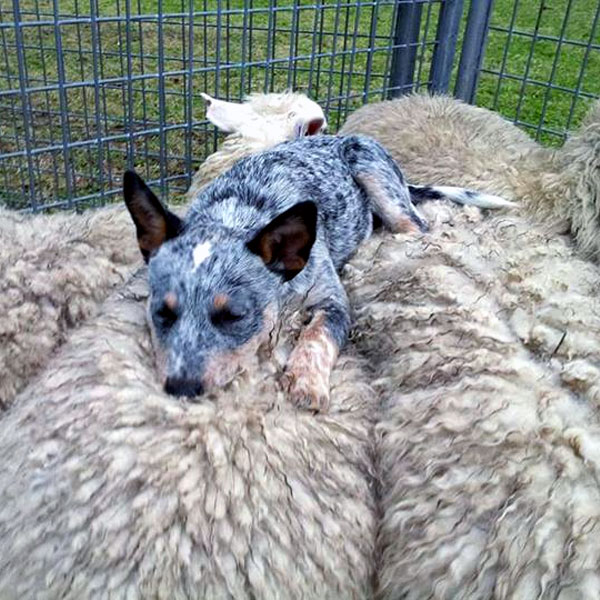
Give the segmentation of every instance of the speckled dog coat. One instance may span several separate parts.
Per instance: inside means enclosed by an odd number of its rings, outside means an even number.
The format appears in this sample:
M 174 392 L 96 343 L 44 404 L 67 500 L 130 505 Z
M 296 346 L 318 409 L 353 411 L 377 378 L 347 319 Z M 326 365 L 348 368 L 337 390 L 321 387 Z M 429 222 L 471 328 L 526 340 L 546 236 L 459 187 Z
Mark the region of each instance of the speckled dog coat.
M 300 300 L 312 316 L 289 360 L 285 385 L 296 404 L 322 410 L 328 404 L 330 372 L 349 331 L 350 317 L 347 297 L 337 273 L 372 231 L 374 214 L 392 231 L 424 231 L 428 227 L 410 200 L 445 197 L 465 203 L 485 203 L 487 199 L 467 190 L 408 186 L 397 165 L 381 145 L 368 137 L 321 137 L 286 142 L 271 150 L 240 161 L 200 193 L 183 221 L 167 211 L 134 172 L 125 174 L 124 196 L 137 228 L 140 247 L 149 264 L 151 296 L 149 310 L 160 372 L 167 391 L 176 395 L 196 396 L 208 388 L 227 384 L 248 357 L 269 337 L 283 303 Z

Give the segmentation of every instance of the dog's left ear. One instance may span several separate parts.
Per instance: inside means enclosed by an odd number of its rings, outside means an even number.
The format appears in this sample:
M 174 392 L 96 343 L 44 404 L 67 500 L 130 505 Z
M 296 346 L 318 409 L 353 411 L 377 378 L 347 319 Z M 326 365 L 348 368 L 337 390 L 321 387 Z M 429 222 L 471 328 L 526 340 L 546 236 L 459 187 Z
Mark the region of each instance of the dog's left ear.
M 149 260 L 151 253 L 158 249 L 166 240 L 176 237 L 182 229 L 182 222 L 177 216 L 166 209 L 145 183 L 134 171 L 129 170 L 124 173 L 123 182 L 123 194 L 125 202 L 136 227 L 138 243 L 145 262 Z
M 279 274 L 287 281 L 295 277 L 305 266 L 316 238 L 317 220 L 317 207 L 313 202 L 307 201 L 295 205 L 277 217 L 257 234 L 247 245 L 249 250 L 260 257 L 269 269 Z

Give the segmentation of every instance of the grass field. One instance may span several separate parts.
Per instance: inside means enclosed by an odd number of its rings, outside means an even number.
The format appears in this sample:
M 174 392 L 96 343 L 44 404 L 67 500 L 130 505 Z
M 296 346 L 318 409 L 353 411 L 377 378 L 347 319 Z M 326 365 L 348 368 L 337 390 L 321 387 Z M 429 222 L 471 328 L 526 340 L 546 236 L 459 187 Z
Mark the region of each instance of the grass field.
M 542 143 L 556 145 L 562 142 L 562 132 L 577 125 L 592 101 L 585 97 L 575 103 L 573 93 L 558 89 L 551 89 L 546 83 L 551 82 L 556 86 L 593 95 L 600 96 L 600 25 L 598 18 L 599 3 L 594 0 L 532 0 L 518 2 L 518 9 L 513 15 L 515 0 L 496 0 L 493 15 L 484 67 L 494 71 L 500 71 L 518 79 L 504 78 L 498 86 L 498 76 L 485 73 L 481 77 L 476 103 L 496 110 L 513 120 L 534 125 L 525 129 L 532 135 L 537 135 Z M 511 28 L 520 33 L 510 35 L 495 28 Z M 591 42 L 596 47 L 586 52 L 586 43 Z M 524 76 L 540 84 L 519 81 Z M 570 40 L 562 44 L 551 37 Z M 588 65 L 582 73 L 584 59 Z M 532 38 L 537 30 L 537 40 Z
M 58 29 L 53 25 L 53 0 L 19 0 L 23 20 L 40 23 L 21 30 L 29 120 L 24 119 L 20 95 L 8 92 L 19 88 L 18 41 L 13 28 L 1 29 L 0 95 L 0 152 L 14 156 L 0 160 L 0 202 L 24 208 L 33 199 L 45 206 L 63 202 L 66 197 L 86 198 L 104 189 L 108 197 L 118 191 L 120 174 L 130 156 L 148 179 L 163 180 L 163 191 L 173 199 L 188 186 L 190 172 L 218 143 L 214 131 L 204 123 L 204 107 L 200 91 L 236 98 L 251 90 L 262 91 L 266 83 L 275 90 L 291 86 L 307 91 L 325 105 L 334 131 L 349 112 L 364 102 L 382 99 L 390 62 L 389 44 L 393 26 L 393 7 L 389 4 L 357 8 L 341 0 L 324 0 L 320 11 L 301 1 L 287 0 L 195 0 L 192 38 L 188 24 L 189 0 L 162 0 L 162 19 L 157 21 L 158 0 L 131 0 L 129 29 L 112 17 L 124 17 L 126 0 L 56 0 L 63 22 Z M 598 0 L 520 0 L 514 13 L 515 0 L 496 0 L 484 68 L 503 74 L 482 73 L 476 102 L 521 123 L 544 144 L 560 144 L 564 130 L 578 124 L 590 101 L 584 98 L 576 102 L 571 92 L 550 89 L 547 83 L 600 96 L 600 26 L 592 36 Z M 424 90 L 428 77 L 440 4 L 423 6 L 421 25 L 422 42 L 417 49 L 417 81 Z M 14 19 L 12 0 L 0 0 L 0 24 Z M 68 20 L 71 15 L 89 16 L 92 6 L 97 5 L 97 25 Z M 27 144 L 41 150 L 28 160 L 23 155 Z M 549 38 L 562 36 L 577 43 L 560 43 Z M 75 142 L 65 153 L 61 143 Z M 512 24 L 516 34 L 502 32 Z M 596 47 L 585 51 L 590 38 Z M 65 88 L 58 90 L 61 72 Z M 251 13 L 240 10 L 245 6 L 253 7 Z M 158 73 L 164 73 L 160 87 Z M 126 133 L 136 131 L 133 140 Z M 585 58 L 587 69 L 580 71 Z

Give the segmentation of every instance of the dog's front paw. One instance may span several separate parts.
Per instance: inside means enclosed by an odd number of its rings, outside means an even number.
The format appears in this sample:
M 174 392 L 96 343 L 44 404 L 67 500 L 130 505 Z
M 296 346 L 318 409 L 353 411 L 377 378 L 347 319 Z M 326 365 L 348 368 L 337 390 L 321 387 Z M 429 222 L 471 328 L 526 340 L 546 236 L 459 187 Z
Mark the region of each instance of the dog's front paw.
M 328 411 L 330 392 L 329 388 L 331 372 L 338 354 L 338 348 L 325 327 L 325 316 L 323 312 L 315 314 L 309 325 L 303 331 L 296 346 L 290 355 L 284 376 L 284 386 L 290 399 L 296 406 L 309 410 L 323 412 Z
M 296 365 L 289 365 L 283 378 L 283 385 L 291 402 L 299 408 L 317 412 L 326 412 L 329 408 L 329 377 L 322 376 L 325 374 L 300 368 Z

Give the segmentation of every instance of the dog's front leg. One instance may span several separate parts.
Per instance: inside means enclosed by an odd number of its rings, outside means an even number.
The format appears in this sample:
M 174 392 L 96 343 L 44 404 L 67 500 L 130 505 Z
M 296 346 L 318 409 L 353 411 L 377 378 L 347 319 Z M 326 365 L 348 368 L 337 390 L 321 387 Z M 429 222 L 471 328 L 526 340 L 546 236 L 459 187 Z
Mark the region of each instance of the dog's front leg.
M 333 275 L 337 284 L 334 289 L 320 290 L 330 294 L 328 298 L 309 305 L 312 315 L 310 322 L 302 331 L 297 344 L 289 357 L 285 377 L 285 386 L 293 403 L 299 407 L 316 411 L 325 411 L 329 408 L 330 385 L 330 376 L 341 348 L 347 340 L 350 323 L 350 312 L 346 294 L 334 271 Z

